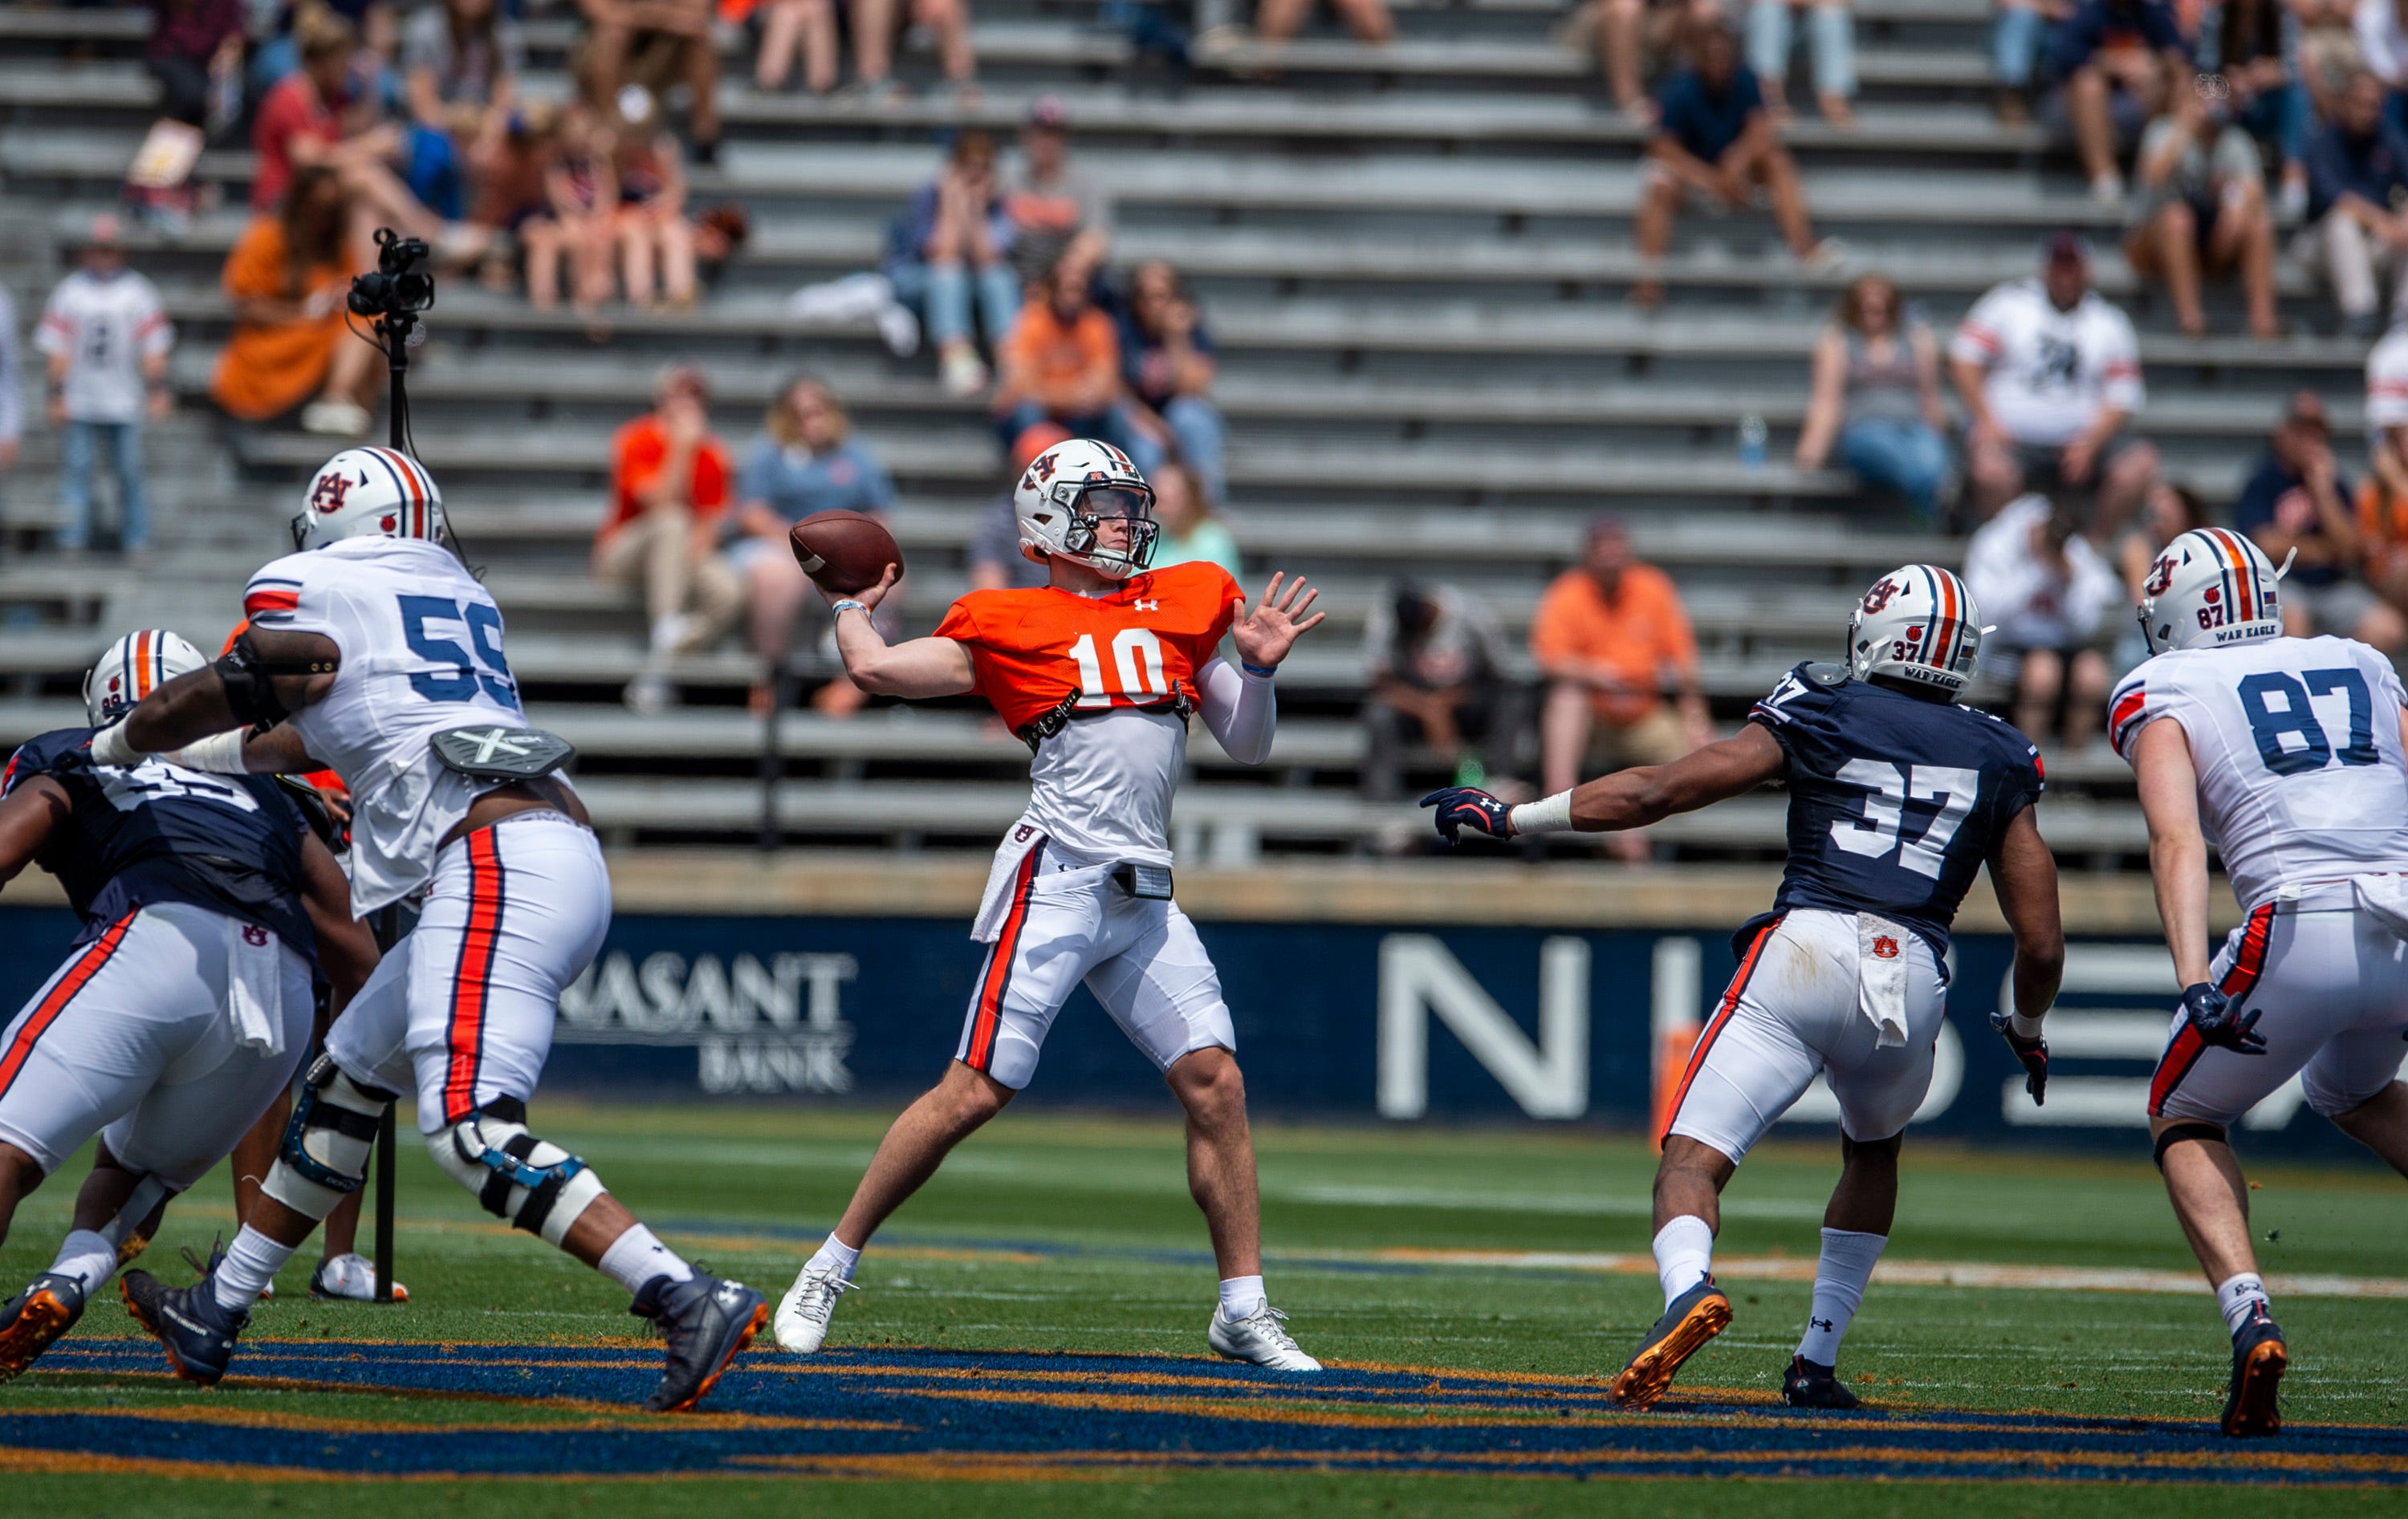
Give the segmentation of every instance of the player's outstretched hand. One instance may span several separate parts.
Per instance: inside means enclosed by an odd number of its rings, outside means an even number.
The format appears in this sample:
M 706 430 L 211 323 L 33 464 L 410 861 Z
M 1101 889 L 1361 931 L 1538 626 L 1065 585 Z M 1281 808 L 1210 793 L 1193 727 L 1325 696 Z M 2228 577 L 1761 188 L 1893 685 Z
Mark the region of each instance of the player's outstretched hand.
M 1233 625 L 1230 633 L 1244 663 L 1261 668 L 1274 668 L 1285 658 L 1297 638 L 1326 620 L 1326 613 L 1305 615 L 1319 594 L 1317 588 L 1308 589 L 1305 578 L 1299 575 L 1282 595 L 1283 573 L 1274 573 L 1264 595 L 1248 614 Z
M 2184 989 L 2182 999 L 2188 1025 L 2203 1043 L 2245 1054 L 2264 1054 L 2267 1039 L 2254 1030 L 2264 1010 L 2254 1010 L 2243 1015 L 2233 1007 L 2226 995 L 2209 982 L 2198 982 Z
M 830 605 L 846 600 L 856 600 L 874 610 L 900 580 L 900 567 L 890 563 L 877 584 L 853 593 L 838 593 L 813 582 L 814 587 Z
M 1434 824 L 1439 833 L 1452 845 L 1459 841 L 1458 835 L 1465 830 L 1500 841 L 1513 837 L 1510 805 L 1487 792 L 1470 787 L 1447 787 L 1429 794 L 1421 799 L 1421 807 L 1435 808 Z
M 2014 1032 L 2012 1015 L 2004 1010 L 1995 1010 L 1990 1016 L 1991 1026 L 2002 1037 L 2026 1074 L 2026 1089 L 2037 1107 L 2044 1105 L 2044 1095 L 2048 1078 L 2049 1052 L 2045 1039 L 2041 1038 L 2025 1039 Z

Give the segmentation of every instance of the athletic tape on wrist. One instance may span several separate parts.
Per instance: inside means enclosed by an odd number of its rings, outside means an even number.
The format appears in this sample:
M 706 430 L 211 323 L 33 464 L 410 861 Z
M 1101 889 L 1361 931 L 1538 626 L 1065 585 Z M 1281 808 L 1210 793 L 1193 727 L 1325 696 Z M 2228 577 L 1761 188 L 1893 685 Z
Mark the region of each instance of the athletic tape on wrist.
M 234 729 L 206 738 L 165 755 L 168 762 L 186 768 L 208 773 L 236 775 L 246 773 L 244 749 L 248 735 L 245 729 Z
M 1512 808 L 1508 815 L 1512 831 L 1517 835 L 1568 831 L 1571 829 L 1570 807 L 1571 792 L 1565 791 L 1531 803 L 1521 804 Z

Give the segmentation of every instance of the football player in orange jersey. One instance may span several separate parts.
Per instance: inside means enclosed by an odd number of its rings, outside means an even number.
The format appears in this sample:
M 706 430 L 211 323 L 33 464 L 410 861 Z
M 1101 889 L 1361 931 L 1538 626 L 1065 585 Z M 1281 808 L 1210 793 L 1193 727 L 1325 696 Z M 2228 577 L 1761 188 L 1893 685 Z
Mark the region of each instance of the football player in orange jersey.
M 1235 760 L 1258 765 L 1269 755 L 1275 718 L 1273 674 L 1298 637 L 1324 620 L 1309 610 L 1318 593 L 1277 575 L 1250 614 L 1231 576 L 1208 562 L 1148 570 L 1155 535 L 1150 487 L 1120 450 L 1088 438 L 1051 447 L 1024 471 L 1014 494 L 1024 552 L 1050 569 L 1047 587 L 971 592 L 955 603 L 933 637 L 888 646 L 868 616 L 897 577 L 851 597 L 831 596 L 840 651 L 853 680 L 871 693 L 923 699 L 978 693 L 1033 750 L 1031 803 L 1000 847 L 972 936 L 989 946 L 953 1066 L 892 1125 L 838 1226 L 785 1294 L 774 1322 L 780 1345 L 797 1354 L 816 1353 L 870 1234 L 932 1175 L 952 1148 L 1000 1111 L 1031 1077 L 1054 1015 L 1082 980 L 1129 1039 L 1157 1065 L 1186 1113 L 1190 1192 L 1206 1216 L 1222 1283 L 1207 1341 L 1219 1354 L 1284 1370 L 1317 1371 L 1262 1290 L 1256 1173 L 1232 1026 L 1214 969 L 1191 923 L 1173 902 L 1168 814 L 1194 711 Z M 1234 667 L 1215 652 L 1226 634 L 1240 656 Z

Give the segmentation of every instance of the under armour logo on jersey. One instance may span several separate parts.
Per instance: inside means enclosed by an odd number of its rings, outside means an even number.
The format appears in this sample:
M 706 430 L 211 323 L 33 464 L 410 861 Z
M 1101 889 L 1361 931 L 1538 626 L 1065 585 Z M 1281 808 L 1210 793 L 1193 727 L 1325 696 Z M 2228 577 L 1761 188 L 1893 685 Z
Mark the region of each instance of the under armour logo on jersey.
M 311 509 L 321 513 L 330 513 L 340 510 L 352 482 L 339 471 L 331 471 L 317 478 L 310 493 L 309 503 Z
M 1133 601 L 1133 609 L 1140 611 L 1159 611 L 1162 606 L 1158 599 L 1141 599 Z
M 1899 953 L 1899 941 L 1892 936 L 1878 936 L 1873 939 L 1872 952 L 1877 958 L 1887 959 L 1896 959 Z
M 242 929 L 242 936 L 246 943 L 255 947 L 265 947 L 269 941 L 270 936 L 266 929 L 256 925 L 245 924 Z

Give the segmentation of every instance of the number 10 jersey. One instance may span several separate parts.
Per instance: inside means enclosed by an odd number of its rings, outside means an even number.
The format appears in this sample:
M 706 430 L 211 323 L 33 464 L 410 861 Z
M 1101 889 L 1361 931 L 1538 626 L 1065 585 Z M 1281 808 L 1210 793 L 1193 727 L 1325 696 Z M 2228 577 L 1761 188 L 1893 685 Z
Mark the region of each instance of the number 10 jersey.
M 2408 871 L 2408 767 L 2400 745 L 2403 688 L 2387 660 L 2364 643 L 2329 636 L 2304 639 L 2280 638 L 2226 647 L 2169 651 L 2143 663 L 2121 681 L 2110 701 L 2110 738 L 2118 753 L 2131 762 L 2142 730 L 2158 718 L 2174 718 L 2186 734 L 2197 775 L 2202 822 L 2243 909 L 2270 900 L 2284 888 L 2383 871 Z
M 431 879 L 438 845 L 492 781 L 474 781 L 440 765 L 428 742 L 435 733 L 464 726 L 527 727 L 517 689 L 502 652 L 503 618 L 490 595 L 448 549 L 423 540 L 365 537 L 280 558 L 255 573 L 245 592 L 245 615 L 261 630 L 321 633 L 337 644 L 341 663 L 329 695 L 288 719 L 312 757 L 339 774 L 354 799 L 350 862 L 354 912 L 362 916 L 408 896 Z

